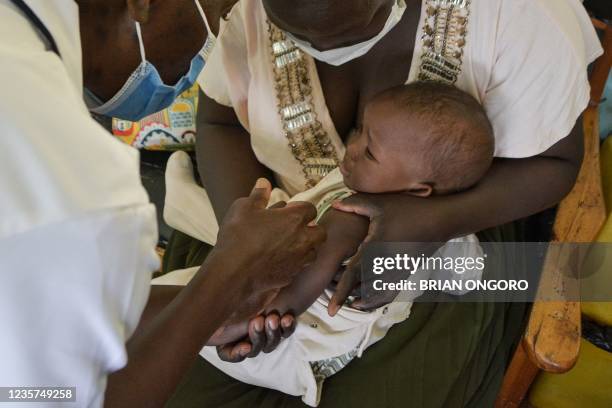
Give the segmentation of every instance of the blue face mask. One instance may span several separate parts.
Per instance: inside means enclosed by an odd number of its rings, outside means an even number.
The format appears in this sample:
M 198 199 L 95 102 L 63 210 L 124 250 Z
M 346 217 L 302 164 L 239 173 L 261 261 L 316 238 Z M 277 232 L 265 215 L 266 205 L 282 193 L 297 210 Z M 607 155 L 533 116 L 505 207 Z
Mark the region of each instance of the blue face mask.
M 215 39 L 211 31 L 203 10 L 198 0 L 194 0 L 197 7 L 203 19 L 208 33 L 208 37 L 202 49 L 191 61 L 189 72 L 181 78 L 172 86 L 165 84 L 154 65 L 147 61 L 142 36 L 140 24 L 136 21 L 136 29 L 139 42 L 142 61 L 138 68 L 134 71 L 122 88 L 107 102 L 96 107 L 90 108 L 91 112 L 102 115 L 132 121 L 137 121 L 147 116 L 160 111 L 170 106 L 175 99 L 195 83 L 205 64 L 205 60 L 214 45 Z

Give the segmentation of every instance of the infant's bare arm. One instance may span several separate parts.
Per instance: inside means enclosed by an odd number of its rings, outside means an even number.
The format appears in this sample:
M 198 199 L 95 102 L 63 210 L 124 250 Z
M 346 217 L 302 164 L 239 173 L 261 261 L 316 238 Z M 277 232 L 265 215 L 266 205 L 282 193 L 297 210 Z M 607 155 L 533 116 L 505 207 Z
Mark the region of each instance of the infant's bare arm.
M 344 260 L 354 254 L 366 236 L 369 224 L 367 219 L 358 215 L 338 211 L 331 208 L 320 220 L 320 224 L 326 228 L 327 234 L 327 241 L 320 247 L 316 261 L 295 278 L 292 284 L 281 290 L 278 295 L 265 309 L 265 314 L 275 311 L 282 315 L 290 312 L 297 317 L 312 305 L 330 283 Z M 248 329 L 248 322 L 242 322 L 226 326 L 220 334 L 215 336 L 209 341 L 208 345 L 216 345 L 229 343 L 246 336 Z
M 320 225 L 324 226 L 327 232 L 327 239 L 318 252 L 316 261 L 301 274 L 296 277 L 290 286 L 283 289 L 270 305 L 266 308 L 266 312 L 276 311 L 281 315 L 288 313 L 298 316 L 311 306 L 331 282 L 343 261 L 354 254 L 367 234 L 368 224 L 367 219 L 357 215 L 345 213 L 332 209 L 320 219 Z
M 219 346 L 235 342 L 245 337 L 248 333 L 248 324 L 249 322 L 245 320 L 245 321 L 239 323 L 233 324 L 228 325 L 223 327 L 219 330 L 211 337 L 207 343 L 207 346 Z

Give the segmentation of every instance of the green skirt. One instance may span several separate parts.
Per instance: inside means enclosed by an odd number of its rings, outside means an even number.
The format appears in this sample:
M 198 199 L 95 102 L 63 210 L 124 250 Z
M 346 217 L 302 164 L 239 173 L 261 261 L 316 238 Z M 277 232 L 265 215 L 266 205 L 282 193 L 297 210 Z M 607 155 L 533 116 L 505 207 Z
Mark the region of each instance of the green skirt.
M 520 303 L 414 303 L 409 319 L 391 328 L 384 339 L 366 350 L 362 358 L 353 360 L 346 368 L 325 381 L 320 407 L 416 407 L 420 408 L 493 407 L 507 364 L 522 330 L 527 305 Z M 305 407 L 300 398 L 286 395 L 279 392 L 242 383 L 224 374 L 199 356 L 168 403 L 167 407 L 221 407 L 225 408 L 262 407 Z M 166 270 L 200 265 L 210 248 L 176 232 L 166 254 Z M 523 233 L 522 223 L 514 223 L 478 233 L 481 242 L 522 241 Z

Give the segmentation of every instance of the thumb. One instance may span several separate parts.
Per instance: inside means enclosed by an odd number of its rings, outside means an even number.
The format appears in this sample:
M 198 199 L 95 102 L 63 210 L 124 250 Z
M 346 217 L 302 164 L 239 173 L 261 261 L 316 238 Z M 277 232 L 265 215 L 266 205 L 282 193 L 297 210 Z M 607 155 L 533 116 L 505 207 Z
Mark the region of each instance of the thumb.
M 255 208 L 264 209 L 266 208 L 270 199 L 272 188 L 271 183 L 267 179 L 263 178 L 259 178 L 256 183 L 250 194 L 249 199 Z
M 328 304 L 328 312 L 329 316 L 335 316 L 345 302 L 348 297 L 355 287 L 358 282 L 358 275 L 360 271 L 360 263 L 361 253 L 360 250 L 351 258 L 348 265 L 343 273 L 334 293 Z
M 189 155 L 183 151 L 177 151 L 170 156 L 167 162 L 165 176 L 166 184 L 171 184 L 176 183 L 177 180 L 191 184 L 197 184 L 194 175 L 194 170 L 192 161 Z

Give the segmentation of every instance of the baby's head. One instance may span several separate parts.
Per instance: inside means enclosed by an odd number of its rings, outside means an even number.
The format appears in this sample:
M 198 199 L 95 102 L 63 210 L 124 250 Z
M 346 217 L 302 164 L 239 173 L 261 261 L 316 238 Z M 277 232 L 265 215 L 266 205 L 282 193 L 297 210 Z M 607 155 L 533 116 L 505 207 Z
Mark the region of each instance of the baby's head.
M 471 96 L 452 86 L 433 82 L 416 82 L 388 89 L 375 97 L 365 106 L 362 126 L 350 137 L 341 170 L 346 185 L 353 190 L 370 193 L 403 192 L 425 197 L 434 194 L 447 194 L 464 190 L 474 186 L 485 174 L 493 161 L 494 145 L 493 129 L 482 106 Z

